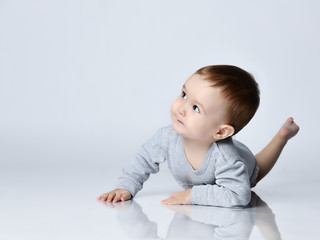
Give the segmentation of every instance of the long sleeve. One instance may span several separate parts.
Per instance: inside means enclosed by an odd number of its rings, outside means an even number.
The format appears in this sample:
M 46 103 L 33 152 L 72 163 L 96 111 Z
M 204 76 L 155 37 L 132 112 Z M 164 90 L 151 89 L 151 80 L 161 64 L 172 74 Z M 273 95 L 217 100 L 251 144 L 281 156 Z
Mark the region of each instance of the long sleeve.
M 246 206 L 250 202 L 251 196 L 250 178 L 245 164 L 241 161 L 231 161 L 219 160 L 221 161 L 217 164 L 215 172 L 216 180 L 214 184 L 210 184 L 194 186 L 192 190 L 191 198 L 192 204 L 218 206 L 225 207 Z
M 144 182 L 148 179 L 151 173 L 157 173 L 159 170 L 159 164 L 165 162 L 166 158 L 161 146 L 161 128 L 151 139 L 144 144 L 133 160 L 128 163 L 122 170 L 122 175 L 120 176 L 116 187 L 120 189 L 125 189 L 129 191 L 134 198 L 137 192 L 141 190 Z

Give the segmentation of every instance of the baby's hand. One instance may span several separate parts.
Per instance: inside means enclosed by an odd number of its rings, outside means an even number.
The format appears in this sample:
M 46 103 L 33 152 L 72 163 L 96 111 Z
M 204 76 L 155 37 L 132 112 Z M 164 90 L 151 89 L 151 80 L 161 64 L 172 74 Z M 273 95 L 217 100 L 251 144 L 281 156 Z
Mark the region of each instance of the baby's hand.
M 115 203 L 119 201 L 125 201 L 129 199 L 131 199 L 131 194 L 127 190 L 121 189 L 116 189 L 112 191 L 107 193 L 103 194 L 97 198 L 97 200 L 105 202 L 106 200 L 109 204 L 111 202 Z
M 177 192 L 173 193 L 170 197 L 160 202 L 164 205 L 169 204 L 167 205 L 172 205 L 179 204 L 184 205 L 191 204 L 191 193 L 192 189 L 189 189 L 182 192 Z

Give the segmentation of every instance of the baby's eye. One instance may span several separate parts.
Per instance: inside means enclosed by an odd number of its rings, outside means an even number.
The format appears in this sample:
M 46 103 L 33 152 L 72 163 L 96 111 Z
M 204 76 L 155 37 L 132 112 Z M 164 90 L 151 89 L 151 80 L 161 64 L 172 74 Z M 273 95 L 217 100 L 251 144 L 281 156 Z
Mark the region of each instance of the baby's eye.
M 199 113 L 200 113 L 200 110 L 198 106 L 194 105 L 193 108 L 193 110 Z
M 183 90 L 182 93 L 182 97 L 183 99 L 187 99 L 187 96 L 185 92 Z

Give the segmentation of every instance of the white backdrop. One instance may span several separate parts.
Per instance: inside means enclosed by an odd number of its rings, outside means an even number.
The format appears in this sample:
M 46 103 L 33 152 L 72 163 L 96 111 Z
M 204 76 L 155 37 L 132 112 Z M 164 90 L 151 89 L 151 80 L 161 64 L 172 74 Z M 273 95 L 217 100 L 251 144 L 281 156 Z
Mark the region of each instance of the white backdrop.
M 32 166 L 37 167 L 53 165 L 99 167 L 116 172 L 159 127 L 170 124 L 170 105 L 180 92 L 181 87 L 186 78 L 199 68 L 210 64 L 230 64 L 240 66 L 253 74 L 260 85 L 261 91 L 261 105 L 255 117 L 245 129 L 236 136 L 256 153 L 269 141 L 288 116 L 293 116 L 301 128 L 300 132 L 288 145 L 268 180 L 269 184 L 281 181 L 298 183 L 302 180 L 310 184 L 318 180 L 319 157 L 318 136 L 319 103 L 320 17 L 320 1 L 225 1 L 201 0 L 197 1 L 141 0 L 130 1 L 66 0 L 47 1 L 1 0 L 0 5 L 0 162 L 3 172 L 8 166 L 25 167 Z

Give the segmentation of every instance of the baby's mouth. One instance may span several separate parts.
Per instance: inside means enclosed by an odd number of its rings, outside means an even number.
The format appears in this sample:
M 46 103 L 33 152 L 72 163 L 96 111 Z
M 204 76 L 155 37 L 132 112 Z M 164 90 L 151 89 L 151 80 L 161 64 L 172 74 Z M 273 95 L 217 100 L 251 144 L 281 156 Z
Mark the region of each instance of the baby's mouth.
M 182 121 L 178 120 L 177 120 L 180 124 L 184 125 Z

